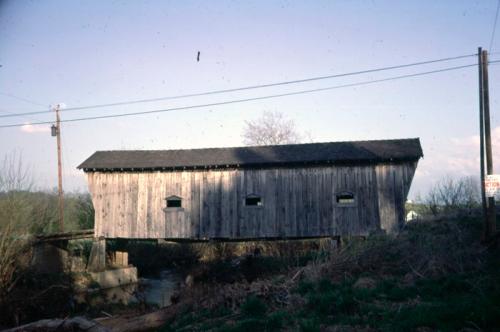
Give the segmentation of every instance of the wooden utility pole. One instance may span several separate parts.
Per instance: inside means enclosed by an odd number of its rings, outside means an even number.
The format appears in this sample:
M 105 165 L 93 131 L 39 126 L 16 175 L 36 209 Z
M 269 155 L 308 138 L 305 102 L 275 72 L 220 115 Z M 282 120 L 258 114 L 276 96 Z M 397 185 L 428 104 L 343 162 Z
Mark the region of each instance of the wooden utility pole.
M 483 240 L 488 240 L 496 231 L 496 214 L 495 201 L 494 197 L 489 197 L 486 200 L 485 189 L 485 160 L 486 162 L 486 174 L 490 175 L 493 174 L 493 162 L 492 155 L 491 136 L 489 104 L 489 92 L 488 69 L 488 58 L 487 51 L 480 48 L 478 49 L 479 67 L 479 84 L 480 106 L 480 151 L 481 185 L 481 190 L 484 226 Z
M 60 104 L 56 104 L 54 108 L 56 115 L 56 125 L 52 127 L 52 136 L 56 136 L 57 140 L 58 169 L 58 187 L 59 209 L 59 232 L 64 232 L 64 211 L 63 198 L 62 175 L 62 163 L 61 140 L 61 134 L 60 117 L 59 113 L 60 109 Z
M 489 175 L 493 175 L 493 163 L 491 139 L 490 117 L 489 96 L 488 62 L 488 55 L 486 50 L 482 50 L 482 57 L 483 95 L 484 123 L 485 148 L 486 158 L 486 173 Z M 488 207 L 487 222 L 488 226 L 487 231 L 487 236 L 489 237 L 496 233 L 496 218 L 495 197 L 488 197 Z
M 488 215 L 486 195 L 485 194 L 485 184 L 484 142 L 484 101 L 483 94 L 484 96 L 483 83 L 483 66 L 482 49 L 480 46 L 478 49 L 479 87 L 479 107 L 480 141 L 480 172 L 481 194 L 482 207 L 483 219 L 483 240 L 485 240 L 489 237 L 488 230 L 488 220 L 487 215 Z

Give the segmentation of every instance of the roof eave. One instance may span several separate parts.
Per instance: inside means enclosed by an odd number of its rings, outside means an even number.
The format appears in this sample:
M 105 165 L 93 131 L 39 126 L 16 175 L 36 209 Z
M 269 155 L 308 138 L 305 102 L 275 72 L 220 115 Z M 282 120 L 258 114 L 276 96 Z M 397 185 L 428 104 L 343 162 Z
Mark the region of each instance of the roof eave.
M 333 166 L 340 165 L 366 165 L 384 163 L 405 162 L 418 161 L 423 155 L 422 153 L 420 156 L 399 158 L 383 158 L 360 160 L 336 160 L 315 161 L 293 162 L 281 162 L 265 163 L 243 164 L 207 165 L 179 166 L 164 166 L 142 167 L 92 167 L 84 166 L 85 162 L 78 166 L 78 169 L 81 169 L 85 172 L 96 172 L 100 171 L 105 172 L 132 172 L 155 171 L 175 171 L 192 170 L 225 169 L 249 169 L 262 168 L 285 167 L 316 166 L 322 166 L 329 165 Z

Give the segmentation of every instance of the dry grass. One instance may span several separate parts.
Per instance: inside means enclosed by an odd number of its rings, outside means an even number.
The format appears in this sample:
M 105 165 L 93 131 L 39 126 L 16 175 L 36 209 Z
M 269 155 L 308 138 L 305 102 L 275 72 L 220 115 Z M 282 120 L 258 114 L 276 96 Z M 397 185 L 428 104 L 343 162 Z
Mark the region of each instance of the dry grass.
M 419 221 L 408 225 L 404 231 L 396 236 L 374 236 L 364 240 L 354 238 L 344 242 L 342 248 L 337 248 L 326 241 L 305 243 L 300 241 L 284 243 L 272 243 L 220 244 L 210 247 L 204 247 L 205 259 L 226 259 L 245 252 L 254 251 L 256 247 L 261 248 L 263 255 L 275 255 L 279 257 L 298 256 L 301 250 L 306 251 L 314 248 L 316 253 L 320 247 L 323 254 L 313 256 L 305 266 L 290 265 L 278 274 L 264 275 L 252 281 L 238 280 L 228 284 L 201 284 L 185 293 L 202 300 L 197 303 L 202 306 L 215 307 L 223 303 L 231 307 L 238 306 L 251 293 L 266 299 L 276 298 L 276 303 L 290 303 L 289 298 L 292 289 L 302 280 L 315 282 L 326 279 L 339 283 L 346 279 L 354 279 L 364 275 L 383 280 L 387 276 L 404 278 L 410 276 L 414 279 L 440 278 L 452 274 L 458 274 L 481 269 L 487 248 L 481 245 L 479 224 L 475 222 L 450 220 L 439 220 L 437 221 Z
M 248 255 L 273 257 L 291 259 L 307 255 L 312 252 L 325 251 L 329 251 L 335 246 L 329 238 L 323 239 L 289 240 L 257 241 L 235 242 L 214 242 L 198 244 L 193 246 L 202 262 L 206 262 L 229 259 Z
M 201 330 L 246 331 L 250 325 L 255 330 L 274 330 L 277 325 L 282 329 L 319 331 L 334 326 L 356 331 L 359 327 L 375 326 L 383 330 L 397 330 L 401 328 L 421 326 L 434 326 L 439 329 L 454 330 L 470 321 L 482 328 L 495 323 L 495 318 L 500 309 L 495 298 L 498 291 L 496 274 L 491 272 L 488 249 L 480 243 L 481 225 L 478 221 L 444 219 L 429 221 L 419 221 L 408 225 L 404 231 L 396 236 L 381 236 L 371 237 L 366 240 L 353 239 L 345 241 L 342 248 L 322 248 L 329 254 L 317 255 L 304 266 L 289 265 L 285 271 L 263 276 L 251 281 L 241 280 L 230 283 L 199 283 L 182 291 L 179 298 L 182 303 L 190 303 L 189 307 L 174 320 L 167 331 L 195 327 Z M 360 280 L 370 281 L 367 288 L 361 286 Z M 251 310 L 258 310 L 258 315 L 252 316 Z
M 341 249 L 332 251 L 326 260 L 309 264 L 304 272 L 308 279 L 316 280 L 326 277 L 336 279 L 363 274 L 368 274 L 380 277 L 387 275 L 398 275 L 410 273 L 419 278 L 437 278 L 452 273 L 462 273 L 479 268 L 483 264 L 484 252 L 488 249 L 480 243 L 480 231 L 478 223 L 467 220 L 460 220 L 442 219 L 430 221 L 420 221 L 408 224 L 405 230 L 396 236 L 373 236 L 366 240 L 353 240 L 346 243 Z
M 28 249 L 27 241 L 16 237 L 13 231 L 12 223 L 3 226 L 0 232 L 0 298 L 4 298 L 11 291 L 15 284 L 18 277 L 15 275 L 19 270 L 21 258 L 27 253 Z

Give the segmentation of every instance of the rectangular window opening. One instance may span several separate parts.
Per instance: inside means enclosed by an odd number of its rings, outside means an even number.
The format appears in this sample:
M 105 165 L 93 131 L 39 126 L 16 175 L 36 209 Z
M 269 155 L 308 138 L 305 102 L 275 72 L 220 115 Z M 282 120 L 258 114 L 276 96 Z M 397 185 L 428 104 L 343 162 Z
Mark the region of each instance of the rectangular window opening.
M 262 204 L 262 202 L 261 197 L 246 197 L 245 200 L 245 205 L 248 206 L 261 206 Z
M 336 202 L 339 204 L 351 204 L 355 203 L 354 194 L 352 193 L 342 193 L 336 195 Z
M 174 198 L 167 198 L 166 203 L 167 201 L 167 208 L 181 208 L 182 206 L 182 200 L 180 198 L 176 197 Z

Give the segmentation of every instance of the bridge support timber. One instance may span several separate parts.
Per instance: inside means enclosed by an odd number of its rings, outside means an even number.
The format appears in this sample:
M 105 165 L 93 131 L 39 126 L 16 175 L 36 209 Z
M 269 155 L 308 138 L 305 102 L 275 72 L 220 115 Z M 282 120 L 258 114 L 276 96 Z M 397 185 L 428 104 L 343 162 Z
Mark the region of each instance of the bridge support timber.
M 94 238 L 87 266 L 87 270 L 91 272 L 100 272 L 106 270 L 106 240 L 103 236 L 99 238 Z

